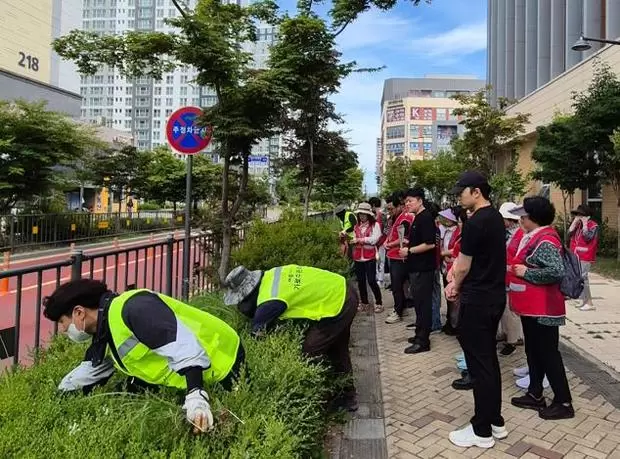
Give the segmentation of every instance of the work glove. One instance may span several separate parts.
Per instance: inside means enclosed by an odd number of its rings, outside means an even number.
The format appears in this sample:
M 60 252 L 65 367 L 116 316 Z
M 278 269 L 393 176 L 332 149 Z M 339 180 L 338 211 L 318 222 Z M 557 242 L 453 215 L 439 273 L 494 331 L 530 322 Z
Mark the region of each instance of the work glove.
M 187 394 L 183 408 L 186 412 L 186 419 L 194 426 L 193 433 L 195 434 L 202 433 L 213 428 L 214 422 L 213 416 L 210 408 L 208 394 L 203 389 L 195 389 Z

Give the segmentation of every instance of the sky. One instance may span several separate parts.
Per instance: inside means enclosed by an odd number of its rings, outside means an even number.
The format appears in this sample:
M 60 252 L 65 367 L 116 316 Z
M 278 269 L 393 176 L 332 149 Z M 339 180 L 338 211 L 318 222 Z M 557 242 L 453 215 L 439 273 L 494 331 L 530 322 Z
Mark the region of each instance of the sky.
M 367 193 L 376 192 L 375 172 L 376 152 L 376 140 L 380 133 L 380 104 L 384 79 L 399 77 L 423 77 L 427 75 L 471 75 L 482 79 L 486 79 L 486 24 L 487 0 L 434 0 L 429 4 L 423 1 L 415 8 L 411 2 L 401 0 L 394 9 L 387 12 L 371 10 L 363 14 L 337 38 L 343 61 L 356 61 L 360 67 L 387 67 L 382 71 L 371 73 L 355 73 L 344 79 L 339 93 L 333 97 L 338 112 L 343 114 L 345 119 L 344 129 L 352 148 L 358 155 L 360 166 L 365 171 L 365 182 Z M 285 8 L 289 6 L 287 0 L 280 4 Z

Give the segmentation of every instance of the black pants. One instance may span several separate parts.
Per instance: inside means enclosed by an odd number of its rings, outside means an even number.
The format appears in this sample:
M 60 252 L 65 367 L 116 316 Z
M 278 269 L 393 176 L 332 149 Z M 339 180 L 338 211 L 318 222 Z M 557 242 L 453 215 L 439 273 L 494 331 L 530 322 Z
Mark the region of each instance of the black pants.
M 455 328 L 452 322 L 453 312 L 454 306 L 455 308 L 455 303 L 446 299 L 447 309 L 447 319 L 445 325 L 445 329 L 452 331 L 456 331 L 456 326 Z M 448 283 L 447 278 L 447 273 L 442 273 L 443 287 L 447 287 Z
M 369 304 L 367 286 L 368 283 L 374 295 L 376 305 L 382 305 L 382 298 L 380 289 L 376 277 L 376 260 L 363 261 L 365 262 L 357 261 L 355 263 L 355 271 L 360 297 L 361 304 Z
M 408 278 L 408 272 L 406 262 L 399 260 L 390 260 L 390 270 L 391 288 L 394 301 L 394 309 L 398 315 L 402 317 L 406 305 L 405 290 L 405 283 Z
M 352 286 L 348 286 L 347 295 L 343 309 L 337 317 L 324 319 L 317 322 L 310 327 L 306 334 L 302 348 L 302 352 L 308 357 L 322 359 L 327 361 L 336 375 L 352 376 L 352 366 L 349 349 L 350 333 L 351 325 L 356 314 L 359 300 L 356 291 Z M 350 385 L 345 389 L 348 394 L 356 392 L 351 378 Z
M 459 335 L 458 339 L 464 352 L 469 372 L 473 380 L 473 389 L 475 412 L 471 421 L 475 433 L 482 437 L 491 437 L 491 425 L 504 426 L 504 420 L 501 415 L 501 375 L 496 346 L 496 335 L 498 326 L 505 307 L 505 303 L 493 305 L 480 305 L 469 303 L 460 303 Z
M 416 272 L 409 273 L 410 290 L 412 299 L 416 314 L 416 322 L 415 341 L 420 345 L 424 347 L 430 346 L 430 342 L 429 338 L 432 327 L 432 308 L 433 292 L 435 280 L 435 270 L 430 271 Z
M 242 345 L 240 344 L 237 352 L 237 356 L 235 362 L 228 375 L 221 381 L 220 380 L 220 385 L 227 391 L 231 391 L 233 387 L 234 382 L 238 381 L 240 376 L 241 367 L 245 361 L 245 351 Z M 249 374 L 247 366 L 245 368 L 245 373 L 246 379 L 249 379 Z
M 530 378 L 529 393 L 536 397 L 541 397 L 543 393 L 543 379 L 546 374 L 554 394 L 554 403 L 570 403 L 572 399 L 562 358 L 558 348 L 559 336 L 559 326 L 553 326 L 541 325 L 535 317 L 522 317 L 521 320 L 523 328 L 525 347 Z

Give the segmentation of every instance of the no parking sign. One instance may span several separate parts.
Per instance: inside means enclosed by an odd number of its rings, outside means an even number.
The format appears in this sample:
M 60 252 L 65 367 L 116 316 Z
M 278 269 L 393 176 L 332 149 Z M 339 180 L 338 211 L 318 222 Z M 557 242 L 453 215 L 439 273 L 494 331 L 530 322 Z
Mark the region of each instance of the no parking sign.
M 202 110 L 196 107 L 188 106 L 176 110 L 169 118 L 167 122 L 166 132 L 168 142 L 173 149 L 183 154 L 195 154 L 205 149 L 210 143 L 212 136 L 212 130 L 210 127 L 198 126 L 197 121 L 202 114 Z

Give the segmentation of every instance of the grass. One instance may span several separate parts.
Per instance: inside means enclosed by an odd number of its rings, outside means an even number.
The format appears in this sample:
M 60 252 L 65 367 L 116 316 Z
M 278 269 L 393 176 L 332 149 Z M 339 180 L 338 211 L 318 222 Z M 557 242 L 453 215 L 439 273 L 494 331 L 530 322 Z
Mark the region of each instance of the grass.
M 620 262 L 615 258 L 602 257 L 598 257 L 596 261 L 592 266 L 592 271 L 605 277 L 613 279 L 620 280 Z
M 56 338 L 48 350 L 42 353 L 37 364 L 29 368 L 20 368 L 0 378 L 0 457 L 41 458 L 121 457 L 126 458 L 310 458 L 323 456 L 323 441 L 328 423 L 324 400 L 333 386 L 325 369 L 304 359 L 300 354 L 302 335 L 300 328 L 284 328 L 258 341 L 248 337 L 246 322 L 212 295 L 196 299 L 195 304 L 221 317 L 240 331 L 247 354 L 246 368 L 251 376 L 249 382 L 244 379 L 229 393 L 215 387 L 208 388 L 217 429 L 201 436 L 193 435 L 181 409 L 183 395 L 169 389 L 155 394 L 133 395 L 116 392 L 114 387 L 121 380 L 115 376 L 105 387 L 97 390 L 90 396 L 59 394 L 56 389 L 59 380 L 82 359 L 85 347 L 73 344 L 63 337 Z

